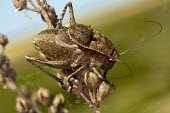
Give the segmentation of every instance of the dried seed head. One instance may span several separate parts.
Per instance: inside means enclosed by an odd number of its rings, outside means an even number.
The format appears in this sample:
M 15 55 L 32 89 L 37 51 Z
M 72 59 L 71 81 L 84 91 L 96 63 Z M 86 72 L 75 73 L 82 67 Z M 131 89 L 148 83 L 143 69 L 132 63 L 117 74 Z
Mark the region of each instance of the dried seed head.
M 60 106 L 60 107 L 64 106 L 65 102 L 64 96 L 61 94 L 57 94 L 54 99 L 53 102 L 54 107 L 56 107 Z
M 37 96 L 38 102 L 39 102 L 44 105 L 46 106 L 50 104 L 50 99 L 51 101 L 52 96 L 49 90 L 45 88 L 41 87 L 37 92 Z
M 50 113 L 68 113 L 67 110 L 62 109 L 63 105 L 64 107 L 65 101 L 64 96 L 61 94 L 57 94 L 54 99 L 53 102 L 54 103 L 50 106 L 49 111 L 50 109 Z
M 20 11 L 26 8 L 27 4 L 27 0 L 13 0 L 13 4 L 14 6 L 17 10 L 15 11 Z
M 0 45 L 2 45 L 2 47 L 5 47 L 8 42 L 8 40 L 6 36 L 2 34 L 0 34 Z
M 29 112 L 31 108 L 31 106 L 27 103 L 25 99 L 21 97 L 17 97 L 16 100 L 16 109 L 18 113 L 29 113 Z
M 99 102 L 105 98 L 110 94 L 111 90 L 112 87 L 114 87 L 110 84 L 104 81 L 99 85 L 99 86 L 97 90 L 97 101 L 99 101 Z
M 87 71 L 85 74 L 84 81 L 87 86 L 94 88 L 98 87 L 98 86 L 102 81 L 100 77 L 95 73 L 90 71 L 91 72 Z

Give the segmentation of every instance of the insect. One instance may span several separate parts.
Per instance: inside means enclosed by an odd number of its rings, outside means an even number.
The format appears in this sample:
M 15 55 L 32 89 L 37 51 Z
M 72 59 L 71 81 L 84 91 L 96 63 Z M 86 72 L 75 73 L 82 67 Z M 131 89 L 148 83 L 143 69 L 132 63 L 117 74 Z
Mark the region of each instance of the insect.
M 82 24 L 78 24 L 75 22 L 72 5 L 70 1 L 65 7 L 63 11 L 61 19 L 59 20 L 57 28 L 45 30 L 41 32 L 33 38 L 33 43 L 35 48 L 39 51 L 45 56 L 47 60 L 43 60 L 34 58 L 35 57 L 26 56 L 26 59 L 30 62 L 35 63 L 35 62 L 47 65 L 53 67 L 63 69 L 69 69 L 73 70 L 73 73 L 68 76 L 68 80 L 73 77 L 76 73 L 80 71 L 84 68 L 89 67 L 99 76 L 104 80 L 107 81 L 105 77 L 104 77 L 109 69 L 111 69 L 116 61 L 117 57 L 118 59 L 119 54 L 111 42 L 104 35 L 99 32 L 95 30 L 90 26 L 87 26 Z M 62 26 L 62 21 L 64 17 L 67 7 L 69 7 L 70 17 L 70 25 L 71 26 L 67 27 Z M 99 67 L 104 70 L 105 70 L 104 76 L 101 74 L 99 70 L 97 70 L 97 67 Z
M 57 27 L 54 29 L 48 29 L 41 32 L 33 38 L 33 42 L 34 46 L 46 59 L 47 60 L 34 58 L 35 57 L 26 56 L 26 59 L 33 64 L 38 63 L 46 65 L 64 70 L 71 70 L 69 71 L 73 72 L 68 75 L 68 81 L 73 77 L 79 72 L 85 68 L 89 68 L 101 78 L 109 83 L 106 78 L 107 71 L 112 68 L 114 64 L 118 61 L 118 57 L 128 51 L 132 49 L 132 48 L 129 49 L 119 54 L 117 50 L 114 47 L 110 40 L 109 40 L 102 34 L 98 31 L 94 30 L 91 26 L 87 26 L 82 24 L 77 24 L 75 20 L 73 10 L 72 3 L 70 2 L 65 5 L 62 15 L 62 16 L 59 20 Z M 70 17 L 70 22 L 69 26 L 65 27 L 66 26 L 62 26 L 62 21 L 64 17 L 67 7 L 69 7 Z M 102 76 L 102 74 L 100 71 L 100 69 L 104 70 L 105 71 Z M 137 46 L 142 42 L 138 43 L 134 46 L 133 47 Z M 160 33 L 160 32 L 156 34 L 156 35 Z

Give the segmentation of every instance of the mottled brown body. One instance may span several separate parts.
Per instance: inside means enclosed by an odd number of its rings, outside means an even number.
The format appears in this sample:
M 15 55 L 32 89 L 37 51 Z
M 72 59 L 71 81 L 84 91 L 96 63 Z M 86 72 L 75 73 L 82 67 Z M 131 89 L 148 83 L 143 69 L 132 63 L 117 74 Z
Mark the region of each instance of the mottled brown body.
M 35 59 L 37 58 L 25 56 L 27 57 L 25 58 L 32 63 L 36 63 L 35 62 L 47 65 L 53 67 L 65 70 L 69 69 L 73 72 L 72 74 L 68 76 L 68 79 L 72 78 L 77 73 L 83 69 L 88 68 L 94 72 L 101 78 L 106 81 L 105 76 L 107 72 L 108 70 L 112 68 L 115 62 L 116 62 L 119 55 L 110 40 L 107 39 L 104 35 L 99 32 L 95 30 L 90 26 L 88 26 L 81 24 L 77 24 L 75 20 L 71 3 L 68 3 L 63 11 L 62 17 L 61 18 L 58 23 L 57 28 L 53 29 L 48 29 L 41 32 L 33 38 L 33 43 L 36 49 L 41 52 L 42 55 L 46 57 L 47 60 Z M 64 17 L 67 6 L 68 7 L 70 8 L 70 25 L 67 27 L 62 26 L 62 21 Z M 100 74 L 100 70 L 96 69 L 99 67 L 105 71 L 104 76 Z
M 92 45 L 91 48 L 86 48 L 82 46 L 79 46 L 71 40 L 67 34 L 67 32 L 68 28 L 63 27 L 60 29 L 49 29 L 41 32 L 33 38 L 34 45 L 36 49 L 37 49 L 46 56 L 47 59 L 51 61 L 54 61 L 54 64 L 49 64 L 49 66 L 55 67 L 63 69 L 70 69 L 76 67 L 76 66 L 85 65 L 85 67 L 88 65 L 96 67 L 97 66 L 101 66 L 102 69 L 107 70 L 112 68 L 113 64 L 116 61 L 109 61 L 109 57 L 108 56 L 104 54 L 99 52 L 92 49 L 90 49 L 94 47 Z M 55 63 L 55 61 L 61 62 L 64 64 L 62 65 L 54 65 Z M 88 36 L 87 34 L 86 36 Z M 94 43 L 93 41 L 92 43 Z M 104 65 L 105 64 L 107 65 Z
M 108 81 L 107 82 L 106 75 L 108 70 L 112 68 L 117 59 L 119 55 L 110 40 L 107 39 L 104 35 L 99 32 L 95 30 L 90 26 L 88 26 L 81 24 L 77 24 L 75 21 L 72 6 L 69 2 L 65 7 L 61 18 L 56 28 L 54 29 L 48 29 L 43 31 L 38 34 L 33 38 L 33 42 L 35 49 L 37 49 L 42 57 L 41 59 L 33 58 L 35 57 L 26 56 L 26 59 L 35 66 L 45 73 L 53 78 L 58 81 L 61 87 L 69 92 L 80 96 L 85 99 L 94 110 L 98 113 L 100 111 L 99 107 L 100 101 L 106 97 L 110 94 L 111 89 L 114 85 Z M 70 25 L 66 27 L 62 26 L 62 22 L 67 6 L 70 10 Z M 52 67 L 61 69 L 61 71 L 55 75 L 52 74 L 43 68 L 39 65 L 37 63 L 43 64 Z M 101 69 L 104 70 L 104 73 L 101 73 Z
M 91 26 L 87 26 L 82 24 L 76 24 L 72 26 L 71 26 L 68 31 L 69 31 L 68 33 L 71 39 L 72 40 L 77 44 L 87 49 L 89 49 L 100 53 L 105 55 L 109 57 L 111 57 L 113 50 L 114 52 L 114 47 L 110 40 L 98 31 L 94 30 Z
M 102 69 L 107 70 L 111 69 L 119 56 L 118 52 L 117 51 L 114 47 L 110 40 L 109 40 L 102 34 L 98 31 L 94 30 L 91 26 L 87 26 L 82 24 L 75 24 L 68 29 L 68 33 L 70 37 L 70 39 L 78 45 L 85 54 L 90 57 L 91 64 L 99 66 L 101 66 Z
M 69 38 L 66 34 L 66 28 L 63 27 L 62 29 L 49 29 L 41 32 L 33 38 L 33 40 L 35 48 L 45 55 L 46 58 L 50 61 L 54 61 L 63 62 L 63 64 L 62 66 L 56 65 L 50 65 L 49 63 L 50 66 L 59 68 L 63 69 L 64 68 L 70 69 L 71 67 L 72 62 L 73 62 L 78 58 L 81 53 L 80 49 L 78 47 L 74 42 L 70 41 L 69 42 Z

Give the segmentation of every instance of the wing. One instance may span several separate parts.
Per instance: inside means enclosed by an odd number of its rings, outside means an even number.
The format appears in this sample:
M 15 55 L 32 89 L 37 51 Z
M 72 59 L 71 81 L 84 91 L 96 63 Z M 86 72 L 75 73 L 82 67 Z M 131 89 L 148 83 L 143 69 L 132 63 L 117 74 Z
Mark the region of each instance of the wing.
M 63 28 L 61 30 L 60 28 L 55 38 L 55 40 L 56 44 L 62 47 L 64 47 L 72 49 L 78 49 L 78 45 L 76 44 L 71 40 L 70 39 L 67 33 L 67 29 Z
M 91 41 L 90 45 L 89 43 L 89 48 L 93 50 L 97 51 L 108 56 L 109 57 L 110 57 L 114 49 L 114 47 L 112 43 L 109 39 L 99 32 L 95 30 L 93 30 L 93 41 Z
M 81 51 L 77 45 L 71 41 L 70 41 L 68 36 L 66 34 L 66 30 L 63 28 L 59 29 L 48 29 L 41 32 L 37 35 L 34 38 L 35 43 L 34 45 L 39 48 L 38 50 L 44 54 L 47 59 L 54 60 L 64 60 L 62 61 L 73 58 L 76 55 L 81 53 Z
M 71 26 L 73 27 L 69 28 L 68 32 L 70 37 L 72 41 L 78 45 L 87 49 L 89 49 L 100 53 L 109 57 L 110 57 L 113 51 L 114 47 L 110 40 L 107 39 L 104 35 L 99 32 L 95 30 L 91 27 L 81 24 L 77 24 L 76 26 Z

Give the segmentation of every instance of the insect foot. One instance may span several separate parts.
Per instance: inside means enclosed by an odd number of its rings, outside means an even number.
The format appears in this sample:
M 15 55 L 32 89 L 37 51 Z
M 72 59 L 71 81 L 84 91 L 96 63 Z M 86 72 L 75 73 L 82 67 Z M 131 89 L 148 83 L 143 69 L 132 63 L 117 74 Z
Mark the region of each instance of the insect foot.
M 57 77 L 61 79 L 63 81 L 58 84 L 63 88 L 67 90 L 69 92 L 73 94 L 75 94 L 80 97 L 84 99 L 88 103 L 91 108 L 93 108 L 96 113 L 100 113 L 100 107 L 99 109 L 100 102 L 106 98 L 110 93 L 113 86 L 105 81 L 104 81 L 94 72 L 86 68 L 84 69 L 78 73 L 72 78 L 71 78 L 69 83 L 68 83 L 67 79 L 70 73 L 72 73 L 72 70 L 62 70 L 59 74 L 58 72 Z

